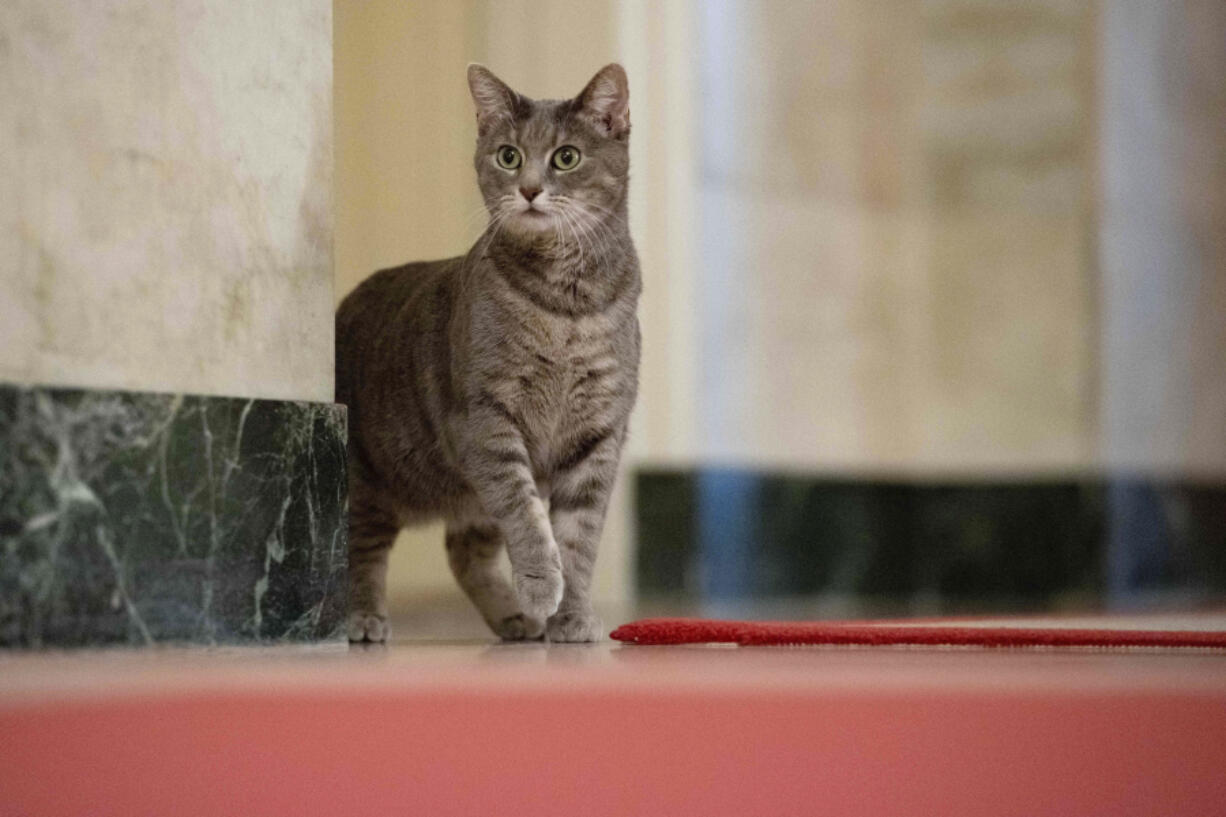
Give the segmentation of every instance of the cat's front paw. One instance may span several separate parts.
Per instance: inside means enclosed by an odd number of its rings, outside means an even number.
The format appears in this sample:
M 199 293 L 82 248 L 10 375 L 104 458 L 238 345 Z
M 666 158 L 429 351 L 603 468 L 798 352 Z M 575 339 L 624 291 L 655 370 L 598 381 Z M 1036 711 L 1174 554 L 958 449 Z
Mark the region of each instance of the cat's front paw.
M 552 616 L 548 621 L 546 628 L 547 639 L 552 642 L 592 642 L 599 641 L 603 635 L 603 626 L 601 620 L 591 612 L 563 612 Z
M 531 618 L 522 614 L 515 614 L 506 617 L 491 626 L 495 633 L 504 640 L 509 641 L 539 640 L 544 635 L 545 625 L 541 620 Z
M 354 611 L 349 614 L 347 621 L 348 639 L 352 642 L 370 642 L 381 643 L 387 641 L 390 635 L 390 625 L 386 616 L 362 611 Z
M 523 612 L 527 617 L 543 621 L 547 619 L 557 611 L 563 595 L 563 574 L 559 568 L 536 571 L 516 572 L 514 576 L 515 590 Z

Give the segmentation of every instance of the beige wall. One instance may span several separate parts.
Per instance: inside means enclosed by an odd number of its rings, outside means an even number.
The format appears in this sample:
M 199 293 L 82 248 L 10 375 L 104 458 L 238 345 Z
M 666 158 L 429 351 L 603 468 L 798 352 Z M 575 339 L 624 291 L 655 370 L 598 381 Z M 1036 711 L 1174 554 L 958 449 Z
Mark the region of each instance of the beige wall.
M 1094 165 L 1093 7 L 1078 0 L 1025 5 L 959 0 L 936 2 L 837 0 L 819 3 L 745 1 L 704 6 L 707 111 L 700 153 L 704 251 L 699 288 L 704 293 L 699 452 L 718 461 L 839 471 L 996 473 L 1077 469 L 1089 466 L 1095 452 L 1095 314 L 1091 185 Z
M 1220 477 L 1226 473 L 1226 14 L 1226 4 L 1186 0 L 1157 4 L 1136 0 L 1116 0 L 1105 7 L 1103 17 L 1103 205 L 1099 251 L 1103 285 L 1102 404 L 1104 461 L 1113 468 Z
M 470 138 L 473 116 L 465 81 L 465 68 L 481 41 L 480 17 L 471 3 L 338 0 L 335 4 L 336 203 L 336 300 L 374 270 L 412 260 L 453 256 L 464 250 L 485 224 L 479 216 L 481 201 L 472 178 Z
M 1226 191 L 1225 6 L 1210 2 L 939 0 L 731 0 L 694 5 L 700 25 L 702 111 L 697 151 L 701 249 L 693 284 L 700 300 L 695 458 L 703 461 L 852 473 L 963 474 L 972 477 L 1112 470 L 1200 477 L 1226 474 Z
M 0 379 L 33 383 L 332 401 L 332 103 L 331 4 L 326 0 L 116 0 L 102 4 L 78 0 L 5 0 L 0 9 L 0 299 Z

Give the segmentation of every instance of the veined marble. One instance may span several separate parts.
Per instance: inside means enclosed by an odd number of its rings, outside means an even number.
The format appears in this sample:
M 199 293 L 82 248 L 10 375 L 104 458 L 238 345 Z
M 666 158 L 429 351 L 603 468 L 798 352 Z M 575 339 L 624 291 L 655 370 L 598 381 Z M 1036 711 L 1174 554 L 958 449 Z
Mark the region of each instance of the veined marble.
M 0 3 L 0 259 L 0 380 L 64 386 L 331 401 L 333 392 L 332 253 L 332 51 L 331 0 L 6 0 Z
M 331 404 L 105 391 L 50 389 L 0 385 L 0 645 L 37 647 L 174 642 L 219 643 L 343 640 L 347 560 L 346 408 Z
M 882 478 L 714 467 L 676 470 L 644 469 L 635 474 L 639 536 L 637 584 L 641 599 L 716 603 L 791 600 L 791 614 L 803 603 L 823 617 L 1060 609 L 1220 606 L 1226 598 L 1226 480 L 1174 480 L 1126 472 L 1002 479 Z

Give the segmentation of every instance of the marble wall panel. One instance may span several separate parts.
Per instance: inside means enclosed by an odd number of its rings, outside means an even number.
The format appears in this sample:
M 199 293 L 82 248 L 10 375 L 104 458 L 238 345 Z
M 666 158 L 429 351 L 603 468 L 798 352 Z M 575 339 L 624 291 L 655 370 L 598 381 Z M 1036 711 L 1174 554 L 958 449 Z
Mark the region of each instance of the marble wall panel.
M 330 0 L 8 0 L 0 5 L 0 289 L 0 378 L 18 382 L 327 401 L 332 398 L 332 49 Z
M 144 393 L 42 389 L 0 385 L 0 646 L 89 646 L 167 642 L 217 643 L 343 641 L 347 566 L 345 409 L 337 405 Z
M 636 475 L 638 525 L 645 545 L 639 554 L 636 575 L 647 602 L 657 599 L 693 604 L 709 615 L 737 616 L 730 604 L 756 607 L 786 601 L 791 617 L 800 609 L 824 618 L 1150 607 L 1214 606 L 1226 597 L 1226 485 L 1183 480 L 1070 475 L 999 479 L 866 479 L 738 469 L 647 469 Z

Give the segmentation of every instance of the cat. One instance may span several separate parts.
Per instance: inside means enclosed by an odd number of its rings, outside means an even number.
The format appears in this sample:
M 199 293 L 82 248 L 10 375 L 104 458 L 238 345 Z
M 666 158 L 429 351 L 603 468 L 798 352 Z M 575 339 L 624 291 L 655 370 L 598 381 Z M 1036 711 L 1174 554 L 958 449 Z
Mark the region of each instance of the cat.
M 629 116 L 627 76 L 617 63 L 601 68 L 578 96 L 568 100 L 534 100 L 518 94 L 482 66 L 473 64 L 467 74 L 477 118 L 476 176 L 489 218 L 485 231 L 465 256 L 411 264 L 376 272 L 344 299 L 336 315 L 337 400 L 350 408 L 349 635 L 350 641 L 385 641 L 389 634 L 385 589 L 388 552 L 399 528 L 442 517 L 448 561 L 456 580 L 495 634 L 505 640 L 596 641 L 603 633 L 589 596 L 597 546 L 638 386 L 641 336 L 636 312 L 642 280 L 627 221 Z M 499 568 L 498 556 L 505 546 L 511 567 L 511 582 Z

